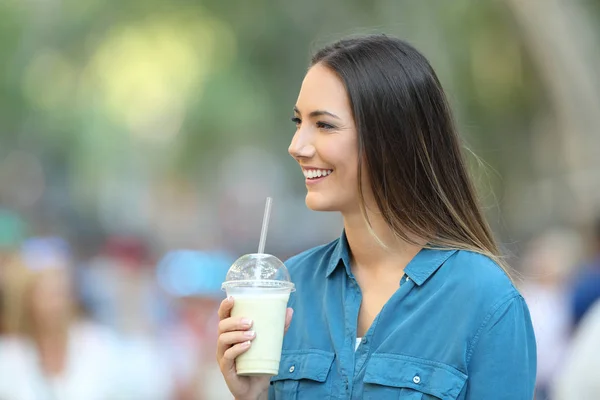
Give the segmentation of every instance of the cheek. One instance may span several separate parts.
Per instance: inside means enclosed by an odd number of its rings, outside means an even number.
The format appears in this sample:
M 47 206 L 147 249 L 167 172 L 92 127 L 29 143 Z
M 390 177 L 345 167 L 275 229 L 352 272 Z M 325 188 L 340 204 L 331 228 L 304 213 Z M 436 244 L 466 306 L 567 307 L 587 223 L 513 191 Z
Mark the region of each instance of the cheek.
M 336 166 L 339 178 L 343 183 L 345 189 L 354 191 L 358 186 L 357 184 L 358 180 L 358 160 L 355 154 L 351 152 L 344 151 L 339 153 L 338 158 L 339 162 Z
M 345 177 L 351 175 L 355 177 L 358 165 L 358 149 L 356 141 L 349 132 L 341 132 L 326 136 L 317 142 L 317 152 L 322 159 L 333 166 L 336 170 L 340 170 Z M 346 135 L 351 137 L 345 137 Z

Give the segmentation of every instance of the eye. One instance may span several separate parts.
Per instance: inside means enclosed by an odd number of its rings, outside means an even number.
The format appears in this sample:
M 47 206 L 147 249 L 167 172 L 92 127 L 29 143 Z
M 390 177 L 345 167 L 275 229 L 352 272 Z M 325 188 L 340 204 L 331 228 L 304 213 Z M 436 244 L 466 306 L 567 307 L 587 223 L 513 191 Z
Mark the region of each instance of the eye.
M 318 121 L 316 124 L 316 125 L 319 129 L 328 130 L 332 130 L 336 128 L 332 125 L 321 121 Z
M 300 126 L 301 122 L 302 122 L 300 118 L 296 117 L 292 117 L 291 120 L 297 127 Z

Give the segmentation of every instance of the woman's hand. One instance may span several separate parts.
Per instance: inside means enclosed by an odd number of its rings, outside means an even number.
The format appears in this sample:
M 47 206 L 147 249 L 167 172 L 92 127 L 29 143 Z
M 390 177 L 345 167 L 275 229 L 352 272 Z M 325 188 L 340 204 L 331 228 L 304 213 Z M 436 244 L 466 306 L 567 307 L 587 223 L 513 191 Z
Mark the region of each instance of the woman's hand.
M 254 332 L 250 330 L 253 322 L 242 317 L 231 318 L 231 311 L 234 304 L 234 300 L 231 296 L 221 302 L 218 312 L 220 320 L 218 330 L 219 335 L 217 347 L 217 359 L 221 371 L 228 387 L 231 392 L 237 400 L 246 399 L 251 400 L 255 400 L 268 391 L 270 378 L 269 376 L 238 376 L 236 372 L 235 359 L 249 349 L 255 336 Z M 293 313 L 293 309 L 289 308 L 286 311 L 285 332 L 287 332 Z

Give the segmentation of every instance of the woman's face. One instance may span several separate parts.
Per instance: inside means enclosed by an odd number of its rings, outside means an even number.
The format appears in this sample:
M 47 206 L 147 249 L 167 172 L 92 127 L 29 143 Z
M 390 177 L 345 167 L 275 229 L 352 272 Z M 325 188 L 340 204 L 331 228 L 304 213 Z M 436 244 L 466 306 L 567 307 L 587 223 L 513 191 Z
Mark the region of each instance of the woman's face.
M 308 71 L 304 79 L 294 110 L 294 119 L 296 130 L 288 150 L 290 154 L 299 164 L 304 175 L 307 189 L 306 204 L 310 209 L 318 211 L 337 211 L 349 213 L 359 210 L 359 200 L 357 179 L 358 159 L 358 138 L 348 96 L 344 85 L 335 73 L 323 65 L 317 64 Z

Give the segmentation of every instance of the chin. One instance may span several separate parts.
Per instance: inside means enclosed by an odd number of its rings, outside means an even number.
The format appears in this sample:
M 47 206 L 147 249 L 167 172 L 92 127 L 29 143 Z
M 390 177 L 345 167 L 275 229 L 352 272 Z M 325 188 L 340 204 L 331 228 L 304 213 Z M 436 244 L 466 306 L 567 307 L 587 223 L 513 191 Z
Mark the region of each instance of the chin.
M 308 192 L 305 199 L 305 203 L 308 208 L 314 211 L 339 211 L 339 207 L 335 202 L 330 199 L 325 198 L 325 197 L 318 193 L 314 193 Z

